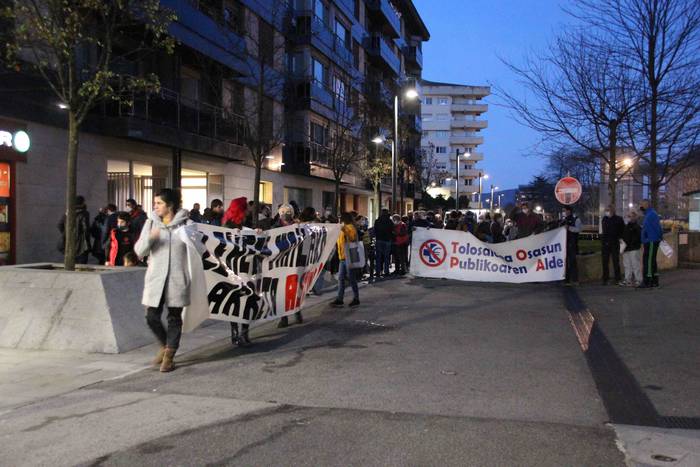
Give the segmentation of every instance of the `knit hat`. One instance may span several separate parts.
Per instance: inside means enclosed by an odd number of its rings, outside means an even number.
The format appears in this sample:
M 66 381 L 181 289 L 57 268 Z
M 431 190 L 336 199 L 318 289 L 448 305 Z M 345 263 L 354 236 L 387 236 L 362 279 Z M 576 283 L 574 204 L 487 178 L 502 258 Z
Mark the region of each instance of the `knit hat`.
M 247 212 L 247 197 L 240 197 L 232 200 L 222 219 L 222 224 L 226 224 L 229 220 L 230 221 L 237 225 L 241 225 L 245 219 Z

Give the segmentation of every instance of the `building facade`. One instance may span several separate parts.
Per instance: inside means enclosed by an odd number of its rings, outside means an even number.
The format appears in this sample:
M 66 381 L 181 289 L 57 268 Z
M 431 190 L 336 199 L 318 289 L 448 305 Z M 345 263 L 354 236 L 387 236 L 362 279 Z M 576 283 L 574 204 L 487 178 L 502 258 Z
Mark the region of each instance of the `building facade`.
M 85 197 L 91 214 L 110 201 L 123 210 L 127 198 L 134 198 L 148 210 L 159 188 L 181 187 L 185 209 L 198 202 L 204 207 L 216 198 L 227 203 L 238 196 L 253 197 L 254 167 L 246 142 L 246 110 L 261 97 L 271 139 L 279 136 L 279 144 L 264 158 L 259 200 L 273 206 L 294 200 L 302 207 L 311 205 L 319 211 L 335 203 L 334 182 L 325 154 L 328 148 L 328 128 L 338 120 L 340 109 L 359 107 L 358 103 L 400 92 L 410 78 L 421 78 L 421 42 L 428 39 L 428 33 L 411 0 L 295 0 L 161 0 L 162 5 L 173 10 L 178 19 L 168 29 L 179 42 L 173 55 L 159 54 L 146 60 L 120 63 L 137 74 L 155 73 L 162 83 L 158 93 L 135 95 L 131 106 L 105 102 L 97 106 L 82 127 L 78 160 L 78 193 Z M 19 263 L 59 260 L 57 223 L 65 209 L 66 151 L 67 144 L 66 111 L 38 77 L 6 72 L 0 79 L 0 88 L 7 97 L 0 112 L 0 135 L 22 132 L 30 137 L 31 147 L 22 153 L 10 144 L 0 146 L 0 263 Z M 373 192 L 359 168 L 344 176 L 341 187 L 341 209 L 372 216 L 377 214 L 372 201 Z M 255 81 L 263 62 L 267 82 Z M 406 155 L 414 149 L 405 145 Z
M 422 80 L 421 85 L 423 94 L 422 109 L 422 132 L 421 145 L 423 152 L 435 160 L 433 171 L 436 175 L 435 180 L 430 181 L 431 185 L 435 184 L 429 191 L 432 195 L 455 196 L 458 183 L 460 196 L 469 196 L 470 200 L 478 205 L 480 186 L 482 192 L 487 191 L 481 178 L 484 174 L 479 164 L 485 157 L 478 149 L 484 142 L 482 130 L 487 129 L 488 123 L 482 116 L 488 111 L 488 105 L 481 101 L 490 94 L 490 88 L 486 86 L 471 86 Z M 459 177 L 457 180 L 457 164 L 460 160 Z

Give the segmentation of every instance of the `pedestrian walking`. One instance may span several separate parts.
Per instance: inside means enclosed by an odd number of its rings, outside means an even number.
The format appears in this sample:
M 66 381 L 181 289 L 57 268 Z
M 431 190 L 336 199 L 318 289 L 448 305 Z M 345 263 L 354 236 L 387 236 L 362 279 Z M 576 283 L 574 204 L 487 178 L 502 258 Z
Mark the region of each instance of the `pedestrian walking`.
M 641 228 L 638 222 L 638 216 L 636 212 L 632 211 L 627 216 L 622 238 L 625 246 L 623 254 L 623 265 L 625 276 L 625 280 L 619 284 L 625 286 L 636 286 L 641 285 L 643 281 L 642 270 L 641 243 Z
M 149 327 L 160 344 L 160 348 L 153 363 L 160 366 L 160 372 L 168 372 L 174 370 L 174 358 L 180 344 L 183 322 L 182 315 L 183 307 L 191 305 L 192 291 L 190 287 L 196 274 L 204 273 L 190 268 L 202 268 L 202 262 L 190 262 L 188 248 L 192 248 L 180 230 L 193 223 L 188 219 L 188 211 L 181 208 L 181 198 L 179 190 L 162 189 L 154 199 L 154 210 L 144 224 L 141 234 L 135 245 L 134 252 L 141 258 L 148 256 L 148 268 L 146 272 L 142 304 L 147 307 L 146 319 Z M 162 326 L 161 315 L 167 307 L 167 329 Z M 201 241 L 193 247 L 201 246 Z
M 567 227 L 567 245 L 565 267 L 565 285 L 578 285 L 578 267 L 577 263 L 578 247 L 578 243 L 579 235 L 582 229 L 582 223 L 580 219 L 574 215 L 572 206 L 566 206 L 564 209 L 564 216 L 561 225 Z
M 75 203 L 75 260 L 75 264 L 87 264 L 89 259 L 89 255 L 92 249 L 91 245 L 90 226 L 90 217 L 86 207 L 85 198 L 82 196 L 76 196 Z M 66 214 L 64 214 L 58 224 L 58 229 L 61 235 L 58 247 L 59 251 L 65 255 L 65 245 L 66 241 L 65 232 Z
M 391 219 L 388 209 L 382 209 L 381 214 L 375 222 L 374 227 L 376 250 L 376 278 L 385 277 L 389 277 L 390 272 L 391 254 L 393 238 L 393 231 L 394 225 Z
M 349 305 L 352 308 L 360 305 L 358 285 L 355 276 L 354 271 L 349 268 L 349 260 L 345 256 L 345 249 L 346 243 L 354 242 L 358 241 L 357 232 L 353 224 L 353 220 L 350 213 L 342 213 L 341 218 L 342 228 L 337 243 L 337 248 L 338 256 L 340 261 L 338 279 L 338 294 L 336 299 L 331 305 L 337 307 L 342 307 L 344 303 L 344 295 L 346 286 L 346 282 L 349 282 L 353 293 L 353 299 Z
M 641 241 L 643 245 L 643 282 L 638 288 L 646 288 L 659 287 L 659 278 L 657 260 L 657 256 L 660 243 L 663 238 L 663 231 L 658 214 L 651 206 L 648 200 L 643 200 L 640 205 L 640 209 L 644 214 L 644 218 L 642 226 Z
M 615 207 L 611 205 L 606 208 L 602 223 L 601 245 L 602 271 L 603 275 L 602 280 L 603 285 L 607 285 L 609 281 L 609 266 L 611 259 L 613 265 L 615 284 L 621 282 L 620 256 L 620 239 L 622 239 L 625 225 L 623 219 L 615 213 Z

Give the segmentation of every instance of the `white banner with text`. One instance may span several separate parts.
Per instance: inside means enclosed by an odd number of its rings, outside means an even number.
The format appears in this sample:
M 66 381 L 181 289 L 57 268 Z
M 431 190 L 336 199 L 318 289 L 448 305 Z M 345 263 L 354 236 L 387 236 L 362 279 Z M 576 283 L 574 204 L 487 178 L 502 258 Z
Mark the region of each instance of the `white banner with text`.
M 459 231 L 419 228 L 414 231 L 412 241 L 411 272 L 414 276 L 434 278 L 443 278 L 468 281 L 522 283 L 529 282 L 546 282 L 563 280 L 565 276 L 566 252 L 566 228 L 561 228 L 525 238 L 503 243 L 493 244 L 482 242 L 470 233 Z

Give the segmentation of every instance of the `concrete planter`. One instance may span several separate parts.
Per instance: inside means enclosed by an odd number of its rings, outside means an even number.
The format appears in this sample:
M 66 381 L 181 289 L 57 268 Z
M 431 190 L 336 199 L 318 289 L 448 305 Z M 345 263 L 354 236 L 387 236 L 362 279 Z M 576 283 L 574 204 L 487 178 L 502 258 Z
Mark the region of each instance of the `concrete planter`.
M 578 256 L 578 262 L 579 278 L 581 282 L 590 282 L 602 280 L 602 260 L 600 252 L 595 254 Z M 659 269 L 662 270 L 674 269 L 678 267 L 678 253 L 679 249 L 678 240 L 678 233 L 671 233 L 664 234 L 664 239 L 670 244 L 674 251 L 673 257 L 668 258 L 659 251 L 657 259 Z M 620 265 L 624 276 L 624 269 L 621 256 Z M 610 263 L 610 274 L 613 275 L 612 262 Z
M 110 268 L 95 266 L 86 271 L 66 272 L 61 265 L 44 263 L 1 267 L 0 268 L 0 347 L 26 349 L 75 350 L 85 352 L 118 353 L 127 351 L 153 342 L 153 338 L 145 323 L 144 308 L 140 303 L 144 280 L 145 268 Z

